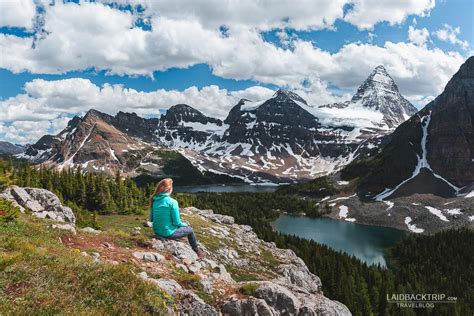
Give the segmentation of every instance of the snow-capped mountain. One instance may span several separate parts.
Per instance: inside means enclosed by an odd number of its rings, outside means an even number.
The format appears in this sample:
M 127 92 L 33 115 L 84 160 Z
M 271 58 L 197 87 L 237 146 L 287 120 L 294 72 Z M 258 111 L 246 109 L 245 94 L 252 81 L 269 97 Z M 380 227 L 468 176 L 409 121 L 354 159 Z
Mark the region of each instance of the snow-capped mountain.
M 209 117 L 188 105 L 183 104 L 179 104 L 171 107 L 160 119 L 158 125 L 155 129 L 154 133 L 157 142 L 169 147 L 184 147 L 189 146 L 198 148 L 209 140 L 213 139 L 212 135 L 217 135 L 218 139 L 227 127 L 221 120 Z
M 118 171 L 125 175 L 133 176 L 143 173 L 161 174 L 160 158 L 156 154 L 156 146 L 151 145 L 137 136 L 141 136 L 145 139 L 150 139 L 149 132 L 144 128 L 152 124 L 154 128 L 157 124 L 156 119 L 147 119 L 141 118 L 134 114 L 120 112 L 114 117 L 95 110 L 90 110 L 82 117 L 74 117 L 62 132 L 54 136 L 48 135 L 44 136 L 35 144 L 29 147 L 25 153 L 17 156 L 21 158 L 27 158 L 47 166 L 62 170 L 81 168 L 81 170 L 88 172 L 100 172 L 113 175 Z
M 339 109 L 343 109 L 349 112 L 355 113 L 355 117 L 361 117 L 361 114 L 368 110 L 373 113 L 372 123 L 380 127 L 394 128 L 415 114 L 417 110 L 412 104 L 401 95 L 396 84 L 382 65 L 376 67 L 366 80 L 360 85 L 357 91 L 350 101 L 320 106 L 320 108 Z M 382 120 L 379 119 L 376 114 L 382 115 Z
M 378 200 L 387 199 L 419 193 L 431 193 L 441 196 L 449 197 L 472 189 L 474 182 L 474 57 L 470 57 L 448 83 L 442 93 L 414 116 L 399 126 L 391 136 L 391 140 L 378 155 L 373 158 L 373 168 L 368 175 L 362 182 L 359 188 L 363 194 L 375 195 Z
M 382 140 L 391 130 L 394 120 L 388 120 L 389 114 L 401 113 L 404 118 L 409 108 L 393 82 L 381 82 L 380 73 L 386 73 L 378 67 L 363 85 L 365 93 L 360 88 L 357 94 L 360 100 L 366 101 L 358 112 L 352 100 L 342 107 L 330 106 L 319 107 L 310 105 L 298 94 L 285 90 L 278 90 L 269 100 L 253 101 L 243 99 L 232 108 L 224 121 L 207 116 L 188 105 L 180 104 L 173 106 L 159 118 L 143 118 L 133 113 L 120 112 L 114 117 L 91 109 L 83 118 L 75 117 L 64 131 L 54 136 L 46 135 L 22 156 L 60 168 L 81 167 L 91 171 L 107 171 L 111 173 L 121 168 L 128 173 L 142 172 L 150 153 L 158 147 L 176 149 L 201 170 L 233 175 L 254 182 L 292 182 L 324 175 L 338 170 L 355 159 L 364 158 L 379 150 Z M 380 97 L 382 88 L 396 92 L 400 101 L 398 110 L 394 96 Z M 140 161 L 139 169 L 131 160 L 130 152 L 134 152 L 136 160 Z M 376 106 L 377 100 L 384 103 Z M 153 173 L 153 169 L 144 171 Z

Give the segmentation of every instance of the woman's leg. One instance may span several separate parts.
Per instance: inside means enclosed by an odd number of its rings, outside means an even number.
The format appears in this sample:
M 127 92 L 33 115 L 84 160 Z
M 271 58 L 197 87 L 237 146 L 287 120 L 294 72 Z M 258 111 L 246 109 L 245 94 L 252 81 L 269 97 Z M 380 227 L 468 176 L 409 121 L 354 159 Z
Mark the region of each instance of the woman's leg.
M 191 226 L 187 226 L 183 227 L 179 227 L 172 235 L 167 238 L 172 239 L 178 239 L 182 237 L 187 236 L 189 242 L 192 248 L 195 252 L 198 252 L 198 246 L 196 238 L 193 230 Z

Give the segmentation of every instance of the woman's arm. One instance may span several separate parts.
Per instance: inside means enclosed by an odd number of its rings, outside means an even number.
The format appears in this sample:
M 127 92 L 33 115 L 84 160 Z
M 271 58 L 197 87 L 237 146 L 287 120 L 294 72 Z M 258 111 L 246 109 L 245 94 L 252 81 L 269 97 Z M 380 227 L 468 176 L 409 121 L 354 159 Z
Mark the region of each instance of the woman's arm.
M 177 201 L 173 200 L 172 199 L 171 215 L 172 223 L 175 225 L 179 227 L 182 227 L 187 226 L 186 224 L 182 222 L 180 218 L 179 207 Z

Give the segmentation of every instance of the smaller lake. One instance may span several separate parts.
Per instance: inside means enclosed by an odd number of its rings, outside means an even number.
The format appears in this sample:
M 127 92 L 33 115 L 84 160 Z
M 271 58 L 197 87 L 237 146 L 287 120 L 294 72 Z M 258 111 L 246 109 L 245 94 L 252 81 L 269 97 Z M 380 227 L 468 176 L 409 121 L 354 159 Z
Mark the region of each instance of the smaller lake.
M 273 192 L 279 187 L 276 185 L 261 185 L 239 184 L 233 184 L 229 185 L 219 184 L 214 184 L 212 185 L 207 185 L 185 186 L 175 186 L 174 189 L 175 192 L 187 193 L 210 192 L 255 192 L 259 193 L 264 192 Z
M 386 266 L 384 249 L 392 245 L 406 234 L 404 231 L 383 227 L 364 225 L 327 218 L 311 218 L 303 216 L 299 216 L 281 215 L 272 225 L 276 231 L 284 234 L 295 235 L 302 238 L 309 239 L 328 246 L 335 250 L 344 252 L 348 254 L 356 257 L 370 265 L 380 264 L 382 266 Z

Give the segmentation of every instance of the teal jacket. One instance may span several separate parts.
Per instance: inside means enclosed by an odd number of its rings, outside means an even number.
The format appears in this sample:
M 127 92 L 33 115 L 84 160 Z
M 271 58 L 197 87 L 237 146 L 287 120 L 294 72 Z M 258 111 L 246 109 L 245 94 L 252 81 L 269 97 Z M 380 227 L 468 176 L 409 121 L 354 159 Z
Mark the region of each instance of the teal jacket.
M 164 237 L 168 237 L 172 235 L 179 227 L 188 226 L 182 222 L 180 218 L 178 202 L 174 199 L 170 197 L 169 193 L 161 193 L 153 196 L 152 206 L 150 212 L 150 220 L 153 224 L 153 230 L 155 234 Z

